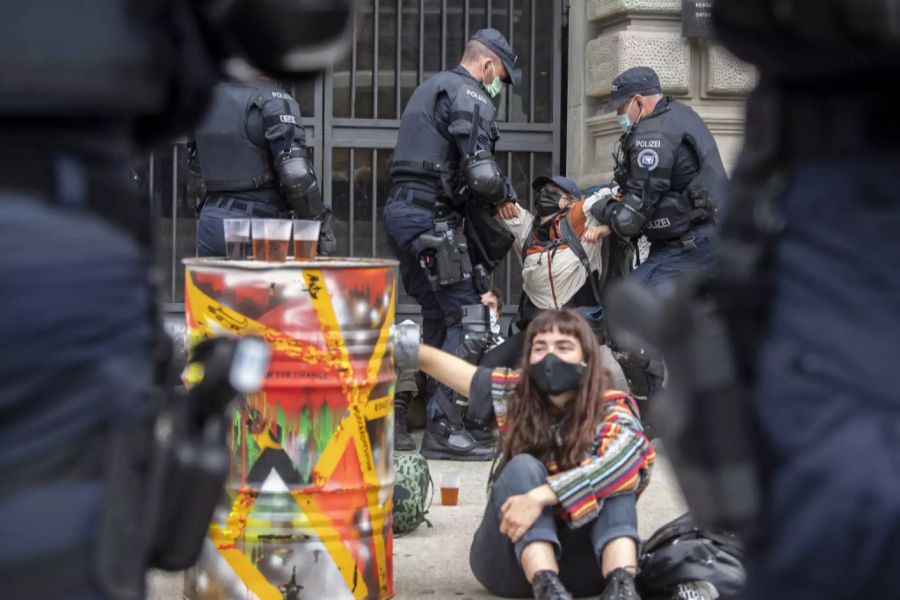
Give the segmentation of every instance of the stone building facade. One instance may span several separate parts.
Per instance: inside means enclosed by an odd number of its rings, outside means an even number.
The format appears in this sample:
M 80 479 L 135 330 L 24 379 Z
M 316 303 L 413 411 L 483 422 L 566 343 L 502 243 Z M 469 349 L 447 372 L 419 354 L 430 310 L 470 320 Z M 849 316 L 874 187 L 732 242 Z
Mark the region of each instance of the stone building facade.
M 633 66 L 645 65 L 654 68 L 659 74 L 664 93 L 688 104 L 703 118 L 716 138 L 727 169 L 732 167 L 743 138 L 744 100 L 756 81 L 754 70 L 706 38 L 689 38 L 682 35 L 682 0 L 571 0 L 568 21 L 569 78 L 567 99 L 567 173 L 583 187 L 609 183 L 613 171 L 612 149 L 621 132 L 613 114 L 601 114 L 600 110 L 608 98 L 611 82 L 618 73 Z

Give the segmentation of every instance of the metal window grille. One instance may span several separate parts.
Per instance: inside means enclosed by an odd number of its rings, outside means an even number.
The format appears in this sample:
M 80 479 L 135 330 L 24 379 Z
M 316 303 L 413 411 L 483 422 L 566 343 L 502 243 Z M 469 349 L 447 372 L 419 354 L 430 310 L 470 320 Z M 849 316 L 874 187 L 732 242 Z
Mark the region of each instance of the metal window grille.
M 498 108 L 501 139 L 497 147 L 498 161 L 512 178 L 521 202 L 531 208 L 534 202 L 530 182 L 535 176 L 560 172 L 562 33 L 563 4 L 552 0 L 368 0 L 361 3 L 354 22 L 355 34 L 350 54 L 314 81 L 292 86 L 304 116 L 308 142 L 325 196 L 334 206 L 340 254 L 363 257 L 390 257 L 381 220 L 390 185 L 388 167 L 403 107 L 416 86 L 440 70 L 454 67 L 470 35 L 482 27 L 495 27 L 504 33 L 516 52 L 523 71 L 523 89 L 513 93 L 506 87 Z M 183 271 L 180 260 L 194 254 L 196 223 L 193 206 L 186 192 L 184 141 L 151 152 L 140 169 L 157 223 L 160 257 L 165 273 L 167 309 L 177 311 L 183 308 Z M 521 272 L 517 258 L 511 255 L 498 267 L 494 277 L 508 307 L 513 308 L 521 292 Z M 418 309 L 404 293 L 397 309 L 400 314 L 418 314 Z

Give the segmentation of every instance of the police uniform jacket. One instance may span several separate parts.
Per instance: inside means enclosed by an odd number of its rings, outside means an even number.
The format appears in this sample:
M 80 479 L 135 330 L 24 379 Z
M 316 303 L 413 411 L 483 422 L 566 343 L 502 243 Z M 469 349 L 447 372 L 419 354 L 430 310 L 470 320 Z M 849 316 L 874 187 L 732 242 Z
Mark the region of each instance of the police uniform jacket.
M 689 232 L 694 225 L 713 220 L 717 206 L 725 192 L 727 177 L 715 140 L 702 120 L 690 107 L 666 97 L 659 102 L 651 115 L 642 118 L 620 140 L 616 180 L 623 195 L 633 195 L 634 203 L 647 218 L 641 232 L 652 242 L 675 240 Z
M 441 179 L 452 179 L 457 176 L 460 162 L 468 153 L 469 141 L 476 105 L 479 111 L 476 151 L 483 150 L 493 151 L 495 142 L 499 139 L 499 131 L 495 122 L 495 108 L 489 96 L 480 84 L 463 66 L 459 65 L 453 69 L 441 72 L 428 79 L 414 91 L 402 115 L 397 142 L 391 162 L 390 169 L 394 189 L 401 185 L 435 195 L 446 191 Z
M 194 137 L 203 181 L 211 197 L 219 196 L 272 204 L 285 211 L 289 208 L 279 189 L 273 158 L 293 148 L 299 148 L 306 154 L 306 141 L 299 105 L 289 93 L 277 86 L 265 83 L 249 84 L 227 82 L 216 85 L 208 112 L 195 130 Z

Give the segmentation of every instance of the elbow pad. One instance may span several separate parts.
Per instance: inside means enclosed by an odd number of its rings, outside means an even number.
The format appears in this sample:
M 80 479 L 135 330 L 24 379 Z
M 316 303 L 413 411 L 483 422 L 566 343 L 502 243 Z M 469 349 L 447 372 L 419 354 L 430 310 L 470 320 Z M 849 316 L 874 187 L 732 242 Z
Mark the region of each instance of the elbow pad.
M 592 216 L 602 223 L 608 225 L 620 238 L 631 238 L 639 235 L 647 220 L 647 216 L 642 211 L 643 206 L 639 198 L 633 194 L 627 194 L 620 202 L 611 198 L 605 202 L 596 202 L 590 209 Z
M 508 194 L 506 182 L 502 175 L 498 166 L 492 156 L 486 151 L 481 151 L 465 161 L 462 168 L 467 186 L 477 201 L 489 204 L 497 204 L 505 200 Z
M 294 149 L 288 154 L 282 155 L 276 166 L 283 193 L 298 217 L 305 218 L 316 217 L 324 211 L 324 205 L 312 165 L 305 156 L 301 156 L 298 149 Z

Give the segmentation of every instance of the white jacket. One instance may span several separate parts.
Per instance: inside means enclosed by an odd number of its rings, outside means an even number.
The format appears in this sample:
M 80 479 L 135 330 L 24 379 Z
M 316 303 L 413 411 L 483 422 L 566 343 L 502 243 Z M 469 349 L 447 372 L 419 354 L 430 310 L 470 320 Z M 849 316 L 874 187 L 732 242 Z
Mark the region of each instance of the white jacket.
M 517 203 L 518 216 L 512 219 L 502 219 L 498 214 L 497 218 L 515 237 L 515 250 L 523 265 L 523 289 L 535 306 L 541 309 L 560 309 L 587 283 L 587 274 L 576 254 L 569 247 L 522 256 L 522 250 L 526 240 L 530 238 L 535 217 Z M 587 227 L 602 225 L 590 213 L 591 206 L 598 201 L 605 200 L 611 196 L 611 192 L 607 187 L 585 199 L 577 202 L 569 210 L 581 203 Z M 601 272 L 601 242 L 589 243 L 581 241 L 592 267 L 597 272 Z

